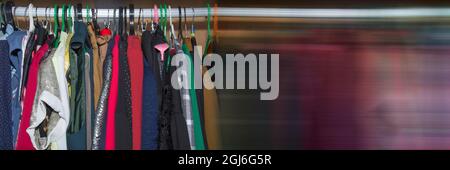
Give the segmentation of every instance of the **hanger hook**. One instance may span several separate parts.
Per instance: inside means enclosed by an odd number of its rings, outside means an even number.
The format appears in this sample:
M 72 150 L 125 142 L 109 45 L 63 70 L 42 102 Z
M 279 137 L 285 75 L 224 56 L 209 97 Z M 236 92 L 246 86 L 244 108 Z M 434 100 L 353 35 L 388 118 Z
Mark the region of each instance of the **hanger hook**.
M 37 10 L 38 12 L 38 8 L 35 8 L 35 16 L 37 21 L 39 21 L 38 15 Z
M 45 10 L 44 14 L 44 18 L 42 22 L 44 29 L 47 29 L 48 21 L 47 11 L 48 7 L 46 7 Z
M 109 22 L 109 9 L 107 9 L 107 17 L 106 21 L 105 19 L 103 23 L 104 27 L 108 27 L 107 23 Z
M 44 13 L 45 17 L 45 20 L 48 20 L 48 14 L 47 16 L 48 9 L 48 5 L 45 9 L 45 15 Z
M 29 6 L 26 6 L 24 14 L 24 16 L 30 13 L 28 13 L 29 11 L 28 12 Z M 26 19 L 29 17 L 25 17 L 25 21 L 29 21 Z
M 191 31 L 191 32 L 192 37 L 195 33 L 194 25 L 195 21 L 195 10 L 196 9 L 192 8 L 193 15 L 192 16 Z
M 13 20 L 16 18 L 18 17 L 15 17 L 14 16 L 16 16 L 16 13 L 17 7 L 15 7 L 13 12 L 13 16 Z M 19 23 L 20 22 L 15 22 L 14 20 L 14 23 L 16 23 L 18 28 L 20 28 Z

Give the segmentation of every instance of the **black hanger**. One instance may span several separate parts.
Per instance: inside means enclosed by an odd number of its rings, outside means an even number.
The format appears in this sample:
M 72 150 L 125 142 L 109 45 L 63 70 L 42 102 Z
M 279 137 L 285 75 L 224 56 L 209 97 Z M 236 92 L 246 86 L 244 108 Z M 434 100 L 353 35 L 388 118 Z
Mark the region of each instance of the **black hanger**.
M 3 20 L 2 21 L 0 24 L 0 25 L 1 30 L 4 34 L 6 30 L 6 18 L 5 14 L 4 10 L 5 12 L 4 8 L 5 4 L 3 3 L 1 3 L 0 8 L 0 14 Z
M 122 35 L 123 31 L 123 7 L 120 7 L 119 10 L 119 15 L 118 30 L 118 34 L 121 35 Z
M 129 15 L 130 21 L 129 20 L 130 27 L 129 34 L 132 35 L 136 34 L 135 33 L 134 17 L 134 6 L 133 4 L 129 4 L 130 16 Z
M 92 21 L 95 33 L 98 34 L 99 34 L 100 29 L 98 24 L 97 21 L 97 11 L 98 11 L 96 7 L 95 9 L 93 8 L 91 9 L 92 13 Z
M 142 32 L 142 33 L 146 30 L 146 26 L 145 19 L 142 15 L 142 8 L 139 9 L 138 22 L 138 27 L 140 27 L 140 30 L 138 30 Z M 142 16 L 142 20 L 141 22 L 141 18 Z
M 79 3 L 77 5 L 77 11 L 76 9 L 77 13 L 76 11 L 77 18 L 79 22 L 83 22 L 82 11 L 82 5 L 83 4 Z
M 114 9 L 113 12 L 113 22 L 112 20 L 113 24 L 113 28 L 112 26 L 113 30 L 113 33 L 114 31 L 116 35 L 117 33 L 118 28 L 117 24 L 118 26 L 116 19 L 116 9 Z
M 4 7 L 4 11 L 6 19 L 6 24 L 11 24 L 9 25 L 13 26 L 14 30 L 17 30 L 14 20 L 12 10 L 13 5 L 14 7 L 14 2 L 10 1 L 6 2 L 6 3 Z
M 178 24 L 179 26 L 178 34 L 178 38 L 180 41 L 184 38 L 183 34 L 182 23 L 182 15 L 181 6 L 178 7 L 179 13 L 179 18 L 178 16 L 179 20 Z
M 126 31 L 124 32 L 126 35 L 127 31 L 127 27 L 128 25 L 127 18 L 127 9 L 125 6 L 124 9 L 123 21 L 125 21 L 123 23 L 124 27 L 123 31 Z

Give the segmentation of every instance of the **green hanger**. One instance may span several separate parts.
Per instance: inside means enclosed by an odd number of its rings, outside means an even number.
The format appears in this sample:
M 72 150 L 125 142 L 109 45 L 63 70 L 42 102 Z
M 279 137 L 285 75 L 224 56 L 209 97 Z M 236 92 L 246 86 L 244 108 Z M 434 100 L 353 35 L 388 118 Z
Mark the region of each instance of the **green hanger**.
M 204 53 L 206 56 L 208 48 L 209 46 L 210 41 L 211 43 L 211 38 L 212 36 L 210 27 L 211 17 L 211 9 L 209 4 L 207 4 L 208 11 L 207 24 L 207 38 L 205 46 Z
M 167 4 L 164 3 L 164 35 L 166 36 L 167 29 L 168 17 Z
M 212 35 L 210 26 L 211 20 L 211 8 L 209 4 L 207 4 L 208 10 L 208 14 L 207 23 L 208 23 L 207 25 L 208 39 L 211 39 Z
M 62 9 L 62 18 L 61 31 L 65 31 L 66 27 L 65 26 L 66 23 L 65 22 L 66 18 L 65 20 L 66 14 L 66 6 L 67 5 L 63 4 Z
M 90 9 L 89 4 L 86 4 L 86 22 L 89 23 L 90 23 L 91 16 L 90 15 Z
M 55 37 L 54 47 L 54 48 L 58 48 L 57 47 L 60 41 L 60 37 L 58 35 L 59 31 L 58 30 L 58 23 L 59 25 L 58 21 L 59 23 L 58 18 L 58 7 L 55 3 L 54 8 L 54 34 L 56 38 Z
M 73 18 L 72 17 L 72 11 L 73 5 L 70 5 L 68 8 L 68 14 L 67 18 L 68 24 L 67 22 L 68 26 L 68 32 L 72 33 L 73 32 L 72 27 L 73 27 L 72 22 Z
M 160 13 L 159 11 L 160 16 L 159 14 L 159 21 L 160 19 L 159 24 L 160 28 L 163 29 L 163 15 L 162 11 L 163 9 L 162 4 L 159 5 L 159 9 Z
M 3 9 L 0 9 L 0 24 L 4 23 L 4 21 L 2 13 L 3 13 Z M 0 1 L 1 2 L 0 5 L 0 7 L 3 3 L 3 1 Z

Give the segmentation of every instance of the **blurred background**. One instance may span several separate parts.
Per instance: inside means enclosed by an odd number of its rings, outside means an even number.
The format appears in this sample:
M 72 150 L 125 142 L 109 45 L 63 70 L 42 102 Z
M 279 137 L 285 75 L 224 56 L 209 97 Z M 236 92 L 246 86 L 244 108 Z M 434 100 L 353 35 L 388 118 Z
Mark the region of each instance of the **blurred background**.
M 222 145 L 222 149 L 450 149 L 450 17 L 396 18 L 277 18 L 252 17 L 218 17 L 218 46 L 215 52 L 223 56 L 227 53 L 255 53 L 280 54 L 280 90 L 278 99 L 273 101 L 259 101 L 260 90 L 218 90 L 221 111 L 219 119 Z M 277 1 L 261 0 L 256 2 L 248 0 L 196 1 L 146 1 L 94 0 L 89 2 L 99 8 L 111 8 L 132 3 L 137 7 L 148 8 L 157 3 L 166 2 L 174 6 L 205 7 L 206 3 L 218 3 L 219 7 L 319 8 L 333 9 L 340 8 L 363 9 L 374 8 L 404 8 L 427 7 L 435 8 L 450 7 L 450 1 L 419 0 L 399 1 L 360 1 L 356 0 L 332 1 Z M 203 46 L 206 34 L 204 18 L 196 18 L 197 36 Z M 52 1 L 40 0 L 31 2 L 37 6 L 42 7 L 67 1 Z M 16 0 L 16 5 L 24 6 L 31 1 L 25 0 Z

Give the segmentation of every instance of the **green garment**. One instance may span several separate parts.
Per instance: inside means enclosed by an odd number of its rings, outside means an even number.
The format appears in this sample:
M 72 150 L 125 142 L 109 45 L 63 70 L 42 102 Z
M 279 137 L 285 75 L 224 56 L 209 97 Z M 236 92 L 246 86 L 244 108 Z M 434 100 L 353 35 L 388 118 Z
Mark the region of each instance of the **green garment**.
M 194 86 L 194 68 L 193 64 L 194 64 L 191 56 L 189 50 L 185 44 L 183 44 L 182 47 L 183 50 L 186 55 L 190 57 L 187 58 L 191 61 L 190 64 L 190 68 L 189 66 L 190 72 L 189 78 L 190 84 L 189 93 L 190 93 L 192 109 L 194 128 L 194 136 L 195 140 L 196 150 L 205 150 L 205 145 L 203 136 L 202 127 L 199 110 L 198 105 L 197 97 Z

